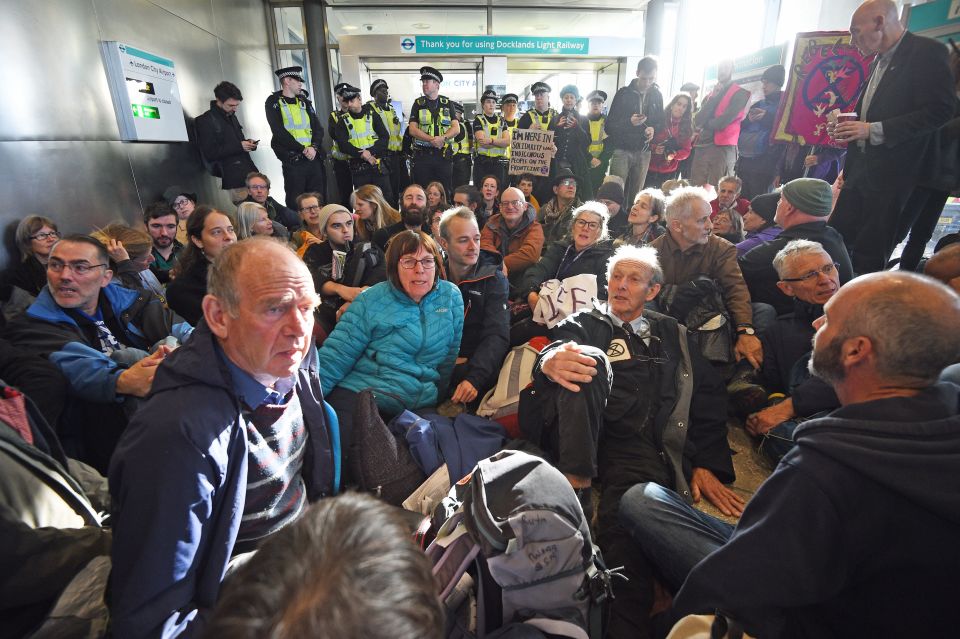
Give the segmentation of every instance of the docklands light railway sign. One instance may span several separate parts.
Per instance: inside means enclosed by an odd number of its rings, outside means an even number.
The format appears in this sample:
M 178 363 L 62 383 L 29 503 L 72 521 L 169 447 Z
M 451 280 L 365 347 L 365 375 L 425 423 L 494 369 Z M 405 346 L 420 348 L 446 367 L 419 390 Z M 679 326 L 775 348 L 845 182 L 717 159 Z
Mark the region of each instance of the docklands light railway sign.
M 420 55 L 429 54 L 458 55 L 468 54 L 503 55 L 560 55 L 565 56 L 589 54 L 589 38 L 568 38 L 521 36 L 409 36 L 401 38 L 400 52 Z

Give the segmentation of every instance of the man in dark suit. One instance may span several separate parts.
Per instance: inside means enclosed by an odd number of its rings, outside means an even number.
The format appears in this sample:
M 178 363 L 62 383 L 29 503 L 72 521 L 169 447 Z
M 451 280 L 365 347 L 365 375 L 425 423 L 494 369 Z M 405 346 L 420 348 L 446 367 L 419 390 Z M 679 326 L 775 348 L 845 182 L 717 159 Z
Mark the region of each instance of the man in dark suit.
M 842 122 L 827 128 L 835 139 L 848 145 L 844 175 L 845 181 L 830 223 L 840 232 L 851 251 L 854 270 L 860 274 L 884 269 L 895 246 L 899 218 L 918 179 L 923 157 L 933 133 L 954 115 L 953 81 L 946 48 L 936 41 L 906 32 L 898 19 L 896 6 L 891 0 L 869 0 L 858 7 L 851 20 L 850 30 L 852 42 L 863 55 L 877 54 L 865 88 L 857 104 L 859 120 Z

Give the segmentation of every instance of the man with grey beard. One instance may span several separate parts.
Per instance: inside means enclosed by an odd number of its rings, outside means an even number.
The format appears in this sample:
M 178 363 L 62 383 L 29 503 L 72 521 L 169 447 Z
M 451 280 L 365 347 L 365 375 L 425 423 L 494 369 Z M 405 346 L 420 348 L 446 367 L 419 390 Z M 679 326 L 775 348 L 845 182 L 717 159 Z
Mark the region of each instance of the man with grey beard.
M 871 274 L 851 281 L 826 303 L 823 316 L 817 320 L 811 370 L 833 386 L 842 406 L 825 417 L 806 422 L 795 431 L 796 444 L 754 496 L 735 527 L 687 507 L 677 495 L 655 484 L 640 484 L 629 490 L 620 503 L 620 517 L 644 553 L 657 564 L 667 584 L 677 591 L 672 620 L 687 614 L 723 611 L 755 637 L 947 636 L 955 633 L 955 607 L 960 593 L 955 576 L 960 567 L 956 544 L 960 530 L 960 484 L 955 477 L 960 458 L 960 386 L 937 380 L 943 368 L 960 360 L 960 342 L 955 331 L 960 319 L 960 296 L 945 285 L 923 276 L 900 271 Z

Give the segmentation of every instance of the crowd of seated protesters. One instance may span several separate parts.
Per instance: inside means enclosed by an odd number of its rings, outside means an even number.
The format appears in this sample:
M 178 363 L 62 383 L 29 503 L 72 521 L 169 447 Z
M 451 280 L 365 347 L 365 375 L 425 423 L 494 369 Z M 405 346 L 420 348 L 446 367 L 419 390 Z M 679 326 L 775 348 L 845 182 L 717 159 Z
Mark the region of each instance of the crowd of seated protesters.
M 441 618 L 428 568 L 401 523 L 371 497 L 334 495 L 352 486 L 355 416 L 361 391 L 371 390 L 383 418 L 451 403 L 457 410 L 476 411 L 512 346 L 542 335 L 551 340 L 536 359 L 531 393 L 521 395 L 521 437 L 536 445 L 578 493 L 608 565 L 622 566 L 628 580 L 615 580 L 607 637 L 647 637 L 660 630 L 651 615 L 657 581 L 677 595 L 667 623 L 684 613 L 729 613 L 758 636 L 848 636 L 863 621 L 872 635 L 908 634 L 911 622 L 945 631 L 955 592 L 956 495 L 943 493 L 956 464 L 960 244 L 940 247 L 922 267 L 926 275 L 880 273 L 855 279 L 847 246 L 851 243 L 827 223 L 837 195 L 819 178 L 786 178 L 777 192 L 741 198 L 741 177 L 726 174 L 715 185 L 690 185 L 677 177 L 694 99 L 677 95 L 652 131 L 652 152 L 665 154 L 627 210 L 622 179 L 608 175 L 590 202 L 582 203 L 578 176 L 565 167 L 542 179 L 522 174 L 513 188 L 495 176 L 453 190 L 450 202 L 440 182 L 409 185 L 399 194 L 397 211 L 374 184 L 349 194 L 352 209 L 324 202 L 324 194 L 303 192 L 293 211 L 270 197 L 270 178 L 249 172 L 235 212 L 198 203 L 196 195 L 168 188 L 167 200 L 145 208 L 143 231 L 119 222 L 63 239 L 51 219 L 27 216 L 15 231 L 21 261 L 3 275 L 0 293 L 6 325 L 0 342 L 0 404 L 15 397 L 6 384 L 41 398 L 17 412 L 0 413 L 0 443 L 40 457 L 51 471 L 14 486 L 39 493 L 51 507 L 42 517 L 0 501 L 0 516 L 12 523 L 0 538 L 21 564 L 24 591 L 7 597 L 0 612 L 24 629 L 37 627 L 72 575 L 98 557 L 113 557 L 107 600 L 115 635 L 124 637 L 258 635 L 283 626 L 282 637 L 330 623 L 331 607 L 353 611 L 345 597 L 397 597 L 364 605 L 342 636 L 373 636 L 373 629 L 398 623 L 396 636 L 439 636 Z M 749 503 L 729 485 L 736 479 L 727 437 L 727 413 L 741 421 L 761 452 L 780 465 Z M 543 299 L 566 278 L 596 278 L 596 295 L 545 322 Z M 394 558 L 359 582 L 343 577 L 333 563 L 337 554 Z M 730 518 L 743 518 L 737 528 L 691 508 L 705 499 Z M 340 594 L 315 588 L 326 579 L 357 586 Z M 885 628 L 870 610 L 902 608 Z M 1 445 L 0 470 L 23 473 Z M 531 195 L 536 184 L 554 197 L 540 205 Z M 21 560 L 35 558 L 35 574 L 26 577 Z M 50 500 L 50 485 L 70 486 Z

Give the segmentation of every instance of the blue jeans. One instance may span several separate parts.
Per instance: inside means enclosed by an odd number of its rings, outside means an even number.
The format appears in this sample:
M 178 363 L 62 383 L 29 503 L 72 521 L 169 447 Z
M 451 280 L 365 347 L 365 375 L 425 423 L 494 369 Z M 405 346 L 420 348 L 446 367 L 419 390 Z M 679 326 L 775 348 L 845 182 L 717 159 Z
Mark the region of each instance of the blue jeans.
M 794 440 L 793 436 L 796 429 L 804 420 L 787 420 L 779 424 L 763 435 L 759 448 L 759 452 L 775 463 L 779 463 L 783 456 L 793 448 L 794 444 Z
M 655 483 L 640 483 L 628 490 L 621 499 L 619 511 L 621 523 L 628 531 L 674 592 L 678 590 L 694 566 L 710 553 L 724 545 L 733 534 L 734 526 L 692 508 L 675 492 Z

